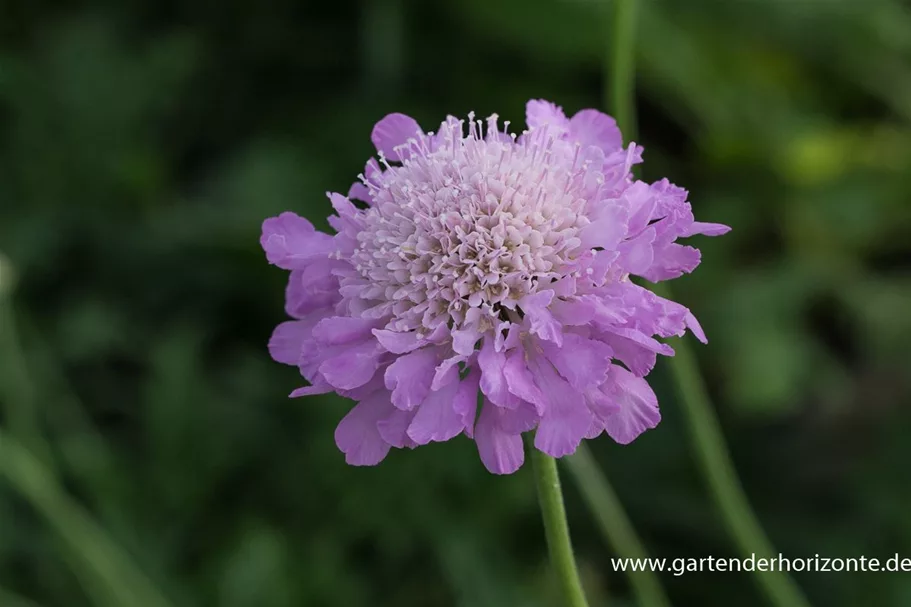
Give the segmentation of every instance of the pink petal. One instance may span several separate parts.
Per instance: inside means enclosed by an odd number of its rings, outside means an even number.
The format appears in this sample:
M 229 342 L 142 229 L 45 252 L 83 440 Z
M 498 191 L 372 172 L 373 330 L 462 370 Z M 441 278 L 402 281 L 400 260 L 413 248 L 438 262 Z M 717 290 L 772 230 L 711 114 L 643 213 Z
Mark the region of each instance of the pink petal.
M 333 248 L 332 244 L 333 236 L 317 231 L 309 221 L 291 212 L 285 212 L 276 217 L 266 219 L 263 224 L 260 242 L 269 262 L 282 268 L 290 270 L 304 268 L 313 261 L 320 258 L 327 258 Z
M 595 418 L 604 421 L 621 409 L 616 399 L 606 390 L 610 387 L 606 382 L 600 386 L 592 388 L 590 388 L 584 392 L 585 403 L 593 413 Z
M 331 307 L 340 299 L 338 278 L 332 274 L 334 265 L 330 263 L 312 263 L 302 270 L 292 270 L 289 276 L 288 285 L 286 289 L 286 302 L 285 309 L 289 316 L 301 318 L 314 311 Z
M 562 402 L 555 406 L 551 407 L 540 420 L 535 437 L 535 446 L 543 452 L 555 457 L 561 457 L 575 452 L 588 431 L 594 417 L 586 407 Z
M 656 236 L 654 228 L 647 228 L 634 238 L 623 242 L 619 244 L 618 249 L 620 255 L 617 262 L 629 273 L 636 275 L 644 275 L 652 267 L 654 259 L 654 253 L 653 244 Z
M 452 331 L 452 347 L 455 352 L 464 356 L 469 356 L 474 352 L 476 344 L 481 335 L 475 327 L 470 327 L 466 329 Z
M 451 368 L 466 360 L 465 356 L 456 355 L 442 361 L 435 369 L 431 386 L 431 390 L 437 390 L 444 386 L 447 382 L 452 380 L 453 376 L 450 372 Z M 457 373 L 454 377 L 458 377 Z
M 628 328 L 613 328 L 611 327 L 606 329 L 616 335 L 631 340 L 641 347 L 659 354 L 670 356 L 674 356 L 674 351 L 669 345 L 661 343 L 649 336 L 636 329 Z
M 459 384 L 458 390 L 453 400 L 453 409 L 461 418 L 465 433 L 469 438 L 473 438 L 473 432 L 477 410 L 479 383 L 481 372 L 476 366 Z
M 529 100 L 526 105 L 526 122 L 529 128 L 536 129 L 548 125 L 555 130 L 555 134 L 567 131 L 570 124 L 561 108 L 550 102 L 543 100 Z
M 717 223 L 693 222 L 688 230 L 687 230 L 679 236 L 686 237 L 700 234 L 708 236 L 719 236 L 725 234 L 731 230 L 731 227 L 726 225 Z
M 621 133 L 614 118 L 594 109 L 583 109 L 576 113 L 569 122 L 569 129 L 570 137 L 584 146 L 593 145 L 602 149 L 606 154 L 622 150 L 622 138 Z
M 363 400 L 371 396 L 378 391 L 387 391 L 385 387 L 383 373 L 375 373 L 369 381 L 362 385 L 352 389 L 344 390 L 337 390 L 338 394 L 346 398 L 357 401 Z
M 374 329 L 372 332 L 382 346 L 387 350 L 395 354 L 404 354 L 412 351 L 424 345 L 426 341 L 418 336 L 416 332 L 396 332 L 388 330 Z
M 531 295 L 527 295 L 518 302 L 529 323 L 531 332 L 543 339 L 562 345 L 562 327 L 547 308 L 553 299 L 555 293 L 550 290 L 543 290 Z
M 438 361 L 438 356 L 435 348 L 423 348 L 400 357 L 385 370 L 385 386 L 392 391 L 391 400 L 396 407 L 405 410 L 411 410 L 422 403 L 430 392 L 435 368 Z
M 507 433 L 500 428 L 499 420 L 502 410 L 485 399 L 478 421 L 475 427 L 475 440 L 482 463 L 492 474 L 511 474 L 521 467 L 524 461 L 524 451 L 521 435 Z
M 614 357 L 620 361 L 625 365 L 637 376 L 642 377 L 646 375 L 654 368 L 657 358 L 656 352 L 652 349 L 646 348 L 635 341 L 614 335 L 608 334 L 603 334 L 602 339 L 612 347 L 614 351 Z
M 611 362 L 613 351 L 607 344 L 596 340 L 588 339 L 578 335 L 567 333 L 564 337 L 564 347 L 556 347 L 546 342 L 541 344 L 548 359 L 571 386 L 581 391 L 603 382 Z
M 636 181 L 627 188 L 623 193 L 622 197 L 629 212 L 628 230 L 630 235 L 636 235 L 646 228 L 653 217 L 657 202 L 657 198 L 653 193 L 648 184 L 640 181 Z
M 372 203 L 372 196 L 368 187 L 360 181 L 355 181 L 349 189 L 348 198 L 362 201 L 368 203 Z
M 532 430 L 537 426 L 540 421 L 541 417 L 535 407 L 529 403 L 524 402 L 515 409 L 510 409 L 500 408 L 498 425 L 503 431 L 513 435 Z
M 600 326 L 609 327 L 616 324 L 625 323 L 631 311 L 622 302 L 618 302 L 609 297 L 604 297 L 598 294 L 589 294 L 579 297 L 579 300 L 592 306 L 592 319 L 596 326 Z
M 550 310 L 556 320 L 565 326 L 579 326 L 586 325 L 593 320 L 595 313 L 595 307 L 592 302 L 581 299 L 564 300 L 558 299 L 551 303 Z
M 594 417 L 591 425 L 588 431 L 586 432 L 585 439 L 592 440 L 598 437 L 604 430 L 604 424 L 601 420 L 596 417 Z
M 375 342 L 365 342 L 365 343 L 345 350 L 322 363 L 319 367 L 319 371 L 326 381 L 338 389 L 348 390 L 356 388 L 368 382 L 373 376 L 379 366 L 379 358 L 381 351 Z
M 509 391 L 507 382 L 504 376 L 504 367 L 506 363 L 506 353 L 495 351 L 493 340 L 486 338 L 478 356 L 478 364 L 481 370 L 480 388 L 484 395 L 496 405 L 508 408 L 515 408 L 520 404 L 521 400 Z
M 375 320 L 344 316 L 333 316 L 322 319 L 313 329 L 313 337 L 316 342 L 322 345 L 342 345 L 354 342 L 362 342 L 371 336 L 371 330 L 376 324 Z
M 673 243 L 659 251 L 655 250 L 655 260 L 647 272 L 640 275 L 653 282 L 676 278 L 685 273 L 689 273 L 699 265 L 701 258 L 700 250 L 691 247 Z
M 698 321 L 692 313 L 688 309 L 685 318 L 686 325 L 697 338 L 698 340 L 704 344 L 708 343 L 707 337 Z
M 606 251 L 613 251 L 627 234 L 628 213 L 626 209 L 617 205 L 609 205 L 599 210 L 597 214 L 593 217 L 593 221 L 582 229 L 579 235 L 585 248 L 601 247 Z
M 503 374 L 510 392 L 521 399 L 534 405 L 538 412 L 542 413 L 547 404 L 547 399 L 535 383 L 534 374 L 526 367 L 525 352 L 521 347 L 510 351 L 504 366 Z
M 335 192 L 330 192 L 328 195 L 333 208 L 341 217 L 351 217 L 357 215 L 358 209 L 347 197 Z
M 335 440 L 338 447 L 346 456 L 346 462 L 351 465 L 360 466 L 374 466 L 384 459 L 390 448 L 389 444 L 383 440 L 377 427 L 378 421 L 389 415 L 394 410 L 388 399 L 388 393 L 377 393 L 375 396 L 360 402 L 342 419 L 335 431 Z
M 661 418 L 656 397 L 647 382 L 624 369 L 616 365 L 611 367 L 610 394 L 619 405 L 619 410 L 605 419 L 606 432 L 617 442 L 621 444 L 628 444 L 646 430 L 656 427 Z
M 393 412 L 383 419 L 377 421 L 377 428 L 383 440 L 394 447 L 403 448 L 411 444 L 411 441 L 407 435 L 407 429 L 415 415 L 416 411 L 405 411 L 394 407 Z
M 302 321 L 287 321 L 278 325 L 273 332 L 268 345 L 270 356 L 279 363 L 297 366 L 299 363 L 304 342 L 309 340 L 313 324 Z
M 535 446 L 540 450 L 554 457 L 560 457 L 574 452 L 590 427 L 593 415 L 585 403 L 582 395 L 567 382 L 563 380 L 543 357 L 538 357 L 535 361 L 535 379 L 540 389 L 548 397 L 548 405 L 539 423 L 535 438 Z
M 394 161 L 401 160 L 400 152 L 394 148 L 404 145 L 410 139 L 417 139 L 424 133 L 417 122 L 409 116 L 399 113 L 393 113 L 386 116 L 375 125 L 371 134 L 371 139 L 377 150 L 383 153 L 387 159 Z
M 296 398 L 306 396 L 330 393 L 334 391 L 333 387 L 320 378 L 317 378 L 317 380 L 313 385 L 299 388 L 296 389 L 290 393 L 289 398 Z
M 464 425 L 463 416 L 454 408 L 454 399 L 458 391 L 460 382 L 456 381 L 451 381 L 438 391 L 431 392 L 419 407 L 415 416 L 407 431 L 408 436 L 419 445 L 426 444 L 431 441 L 442 442 L 450 439 L 462 432 Z M 450 370 L 457 378 L 459 372 L 455 369 Z

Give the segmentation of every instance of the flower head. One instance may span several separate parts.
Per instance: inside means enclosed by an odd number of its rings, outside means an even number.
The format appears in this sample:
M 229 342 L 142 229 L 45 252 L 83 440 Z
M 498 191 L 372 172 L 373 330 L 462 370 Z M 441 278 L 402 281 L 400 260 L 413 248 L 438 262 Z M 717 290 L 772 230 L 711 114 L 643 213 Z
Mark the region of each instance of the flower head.
M 531 100 L 527 106 L 527 130 L 517 137 L 493 115 L 485 120 L 447 118 L 436 133 L 425 133 L 413 119 L 401 114 L 387 115 L 372 130 L 380 161 L 370 160 L 347 196 L 331 192 L 333 236 L 318 231 L 305 219 L 289 212 L 264 221 L 261 243 L 270 262 L 291 272 L 286 297 L 286 312 L 295 319 L 278 325 L 269 344 L 274 360 L 297 366 L 311 385 L 294 391 L 291 396 L 335 392 L 358 402 L 336 428 L 335 439 L 350 465 L 376 465 L 390 450 L 447 440 L 463 433 L 475 440 L 483 464 L 493 473 L 512 473 L 524 463 L 521 433 L 535 429 L 535 447 L 557 458 L 573 452 L 583 439 L 606 433 L 619 443 L 628 443 L 660 421 L 656 397 L 643 377 L 654 367 L 657 354 L 673 355 L 671 347 L 654 339 L 691 332 L 704 342 L 705 336 L 689 310 L 629 281 L 631 274 L 655 282 L 693 271 L 700 261 L 699 250 L 675 242 L 680 236 L 724 234 L 727 226 L 695 222 L 684 191 L 664 180 L 649 184 L 633 179 L 630 166 L 641 161 L 641 148 L 632 143 L 625 149 L 614 119 L 595 110 L 581 110 L 570 119 L 552 103 Z

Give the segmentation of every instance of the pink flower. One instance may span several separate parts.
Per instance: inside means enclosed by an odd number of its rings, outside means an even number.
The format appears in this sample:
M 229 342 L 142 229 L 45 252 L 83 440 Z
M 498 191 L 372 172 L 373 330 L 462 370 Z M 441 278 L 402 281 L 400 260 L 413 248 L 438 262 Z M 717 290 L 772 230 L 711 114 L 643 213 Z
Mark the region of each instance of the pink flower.
M 569 119 L 552 103 L 531 100 L 527 107 L 528 129 L 518 137 L 499 127 L 495 115 L 484 121 L 447 119 L 436 133 L 424 133 L 414 120 L 399 113 L 384 117 L 371 133 L 381 161 L 370 160 L 347 196 L 331 192 L 333 236 L 318 231 L 305 219 L 288 212 L 264 222 L 261 243 L 270 262 L 290 272 L 285 311 L 295 319 L 278 325 L 269 344 L 274 360 L 296 366 L 311 385 L 294 391 L 291 396 L 335 392 L 358 402 L 336 428 L 335 440 L 351 465 L 375 465 L 393 448 L 412 447 L 465 434 L 475 440 L 483 464 L 493 473 L 513 473 L 524 461 L 521 433 L 535 429 L 535 447 L 557 458 L 573 452 L 583 439 L 606 433 L 625 445 L 660 421 L 657 401 L 644 376 L 654 367 L 657 354 L 672 355 L 674 350 L 655 339 L 691 331 L 704 342 L 704 334 L 690 311 L 629 281 L 630 274 L 658 282 L 692 271 L 700 262 L 699 250 L 676 243 L 677 237 L 724 234 L 727 226 L 695 222 L 684 191 L 664 180 L 651 184 L 632 179 L 630 166 L 641 161 L 641 148 L 633 144 L 624 149 L 615 120 L 595 110 L 582 110 Z

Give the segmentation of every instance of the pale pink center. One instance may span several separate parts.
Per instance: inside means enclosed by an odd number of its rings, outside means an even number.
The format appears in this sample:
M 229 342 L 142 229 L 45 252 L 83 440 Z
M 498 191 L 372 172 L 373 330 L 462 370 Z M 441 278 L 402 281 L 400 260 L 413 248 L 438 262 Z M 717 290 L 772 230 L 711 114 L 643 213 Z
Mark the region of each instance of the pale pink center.
M 463 137 L 463 122 L 452 119 L 435 135 L 425 135 L 403 147 L 403 163 L 364 179 L 373 196 L 373 206 L 361 212 L 364 228 L 357 236 L 358 244 L 351 261 L 363 280 L 362 299 L 381 302 L 380 309 L 393 314 L 391 329 L 428 331 L 446 322 L 452 329 L 472 324 L 483 334 L 501 320 L 518 320 L 517 302 L 565 275 L 569 262 L 583 251 L 578 233 L 588 222 L 584 193 L 591 175 L 579 148 L 549 136 L 544 129 L 525 133 L 519 140 L 497 129 L 495 116 L 489 119 L 485 137 L 479 123 L 470 122 L 469 134 Z

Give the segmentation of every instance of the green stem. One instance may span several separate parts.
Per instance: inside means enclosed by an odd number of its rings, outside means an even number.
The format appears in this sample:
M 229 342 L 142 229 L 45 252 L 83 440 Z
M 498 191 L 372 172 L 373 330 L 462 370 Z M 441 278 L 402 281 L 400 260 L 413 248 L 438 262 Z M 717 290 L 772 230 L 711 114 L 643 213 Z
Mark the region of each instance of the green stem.
M 530 448 L 547 542 L 552 566 L 557 574 L 566 607 L 588 607 L 573 554 L 565 512 L 556 462 L 553 458 L 534 448 Z
M 19 438 L 49 469 L 53 470 L 53 460 L 50 446 L 44 438 L 41 427 L 41 418 L 36 401 L 35 385 L 31 380 L 18 334 L 11 290 L 4 287 L 0 291 L 0 360 L 4 361 L 0 369 L 0 400 L 4 401 L 4 412 L 10 433 Z
M 575 478 L 584 499 L 611 547 L 620 557 L 642 561 L 649 557 L 624 509 L 617 495 L 599 468 L 597 463 L 586 445 L 582 444 L 572 456 L 566 457 L 563 461 Z M 670 607 L 671 603 L 666 596 L 657 574 L 651 570 L 646 568 L 640 571 L 626 571 L 639 607 Z
M 733 537 L 742 557 L 747 558 L 754 554 L 771 559 L 775 552 L 751 508 L 736 474 L 718 421 L 711 404 L 694 356 L 687 342 L 682 340 L 675 344 L 676 354 L 669 363 L 673 380 L 686 413 L 688 426 L 701 469 L 729 531 Z M 606 97 L 617 122 L 628 141 L 634 136 L 635 126 L 633 86 L 636 19 L 636 0 L 614 0 L 612 43 L 608 64 L 610 88 Z M 757 572 L 755 576 L 770 602 L 778 607 L 808 607 L 808 603 L 797 585 L 783 572 Z M 670 291 L 665 285 L 655 285 L 654 291 L 660 296 L 672 299 Z
M 11 487 L 41 514 L 67 548 L 66 555 L 94 603 L 100 606 L 121 607 L 140 604 L 144 607 L 169 607 L 168 602 L 129 558 L 105 533 L 101 527 L 77 504 L 62 491 L 51 473 L 33 453 L 15 438 L 0 432 L 0 477 L 5 476 Z
M 4 607 L 39 607 L 38 603 L 0 587 L 0 604 Z
M 759 558 L 775 558 L 778 554 L 765 534 L 744 492 L 735 470 L 718 420 L 711 403 L 693 352 L 687 343 L 682 340 L 674 344 L 676 354 L 670 361 L 671 374 L 685 411 L 689 431 L 702 473 L 711 490 L 726 526 L 743 558 L 748 558 L 754 554 Z M 810 607 L 798 585 L 785 573 L 780 571 L 756 572 L 754 576 L 770 603 L 779 607 Z M 668 288 L 659 284 L 655 290 L 661 297 L 672 298 Z
M 608 64 L 609 74 L 605 81 L 606 88 L 605 97 L 616 121 L 627 142 L 635 139 L 636 121 L 634 98 L 636 20 L 638 9 L 636 0 L 613 0 L 612 21 Z

